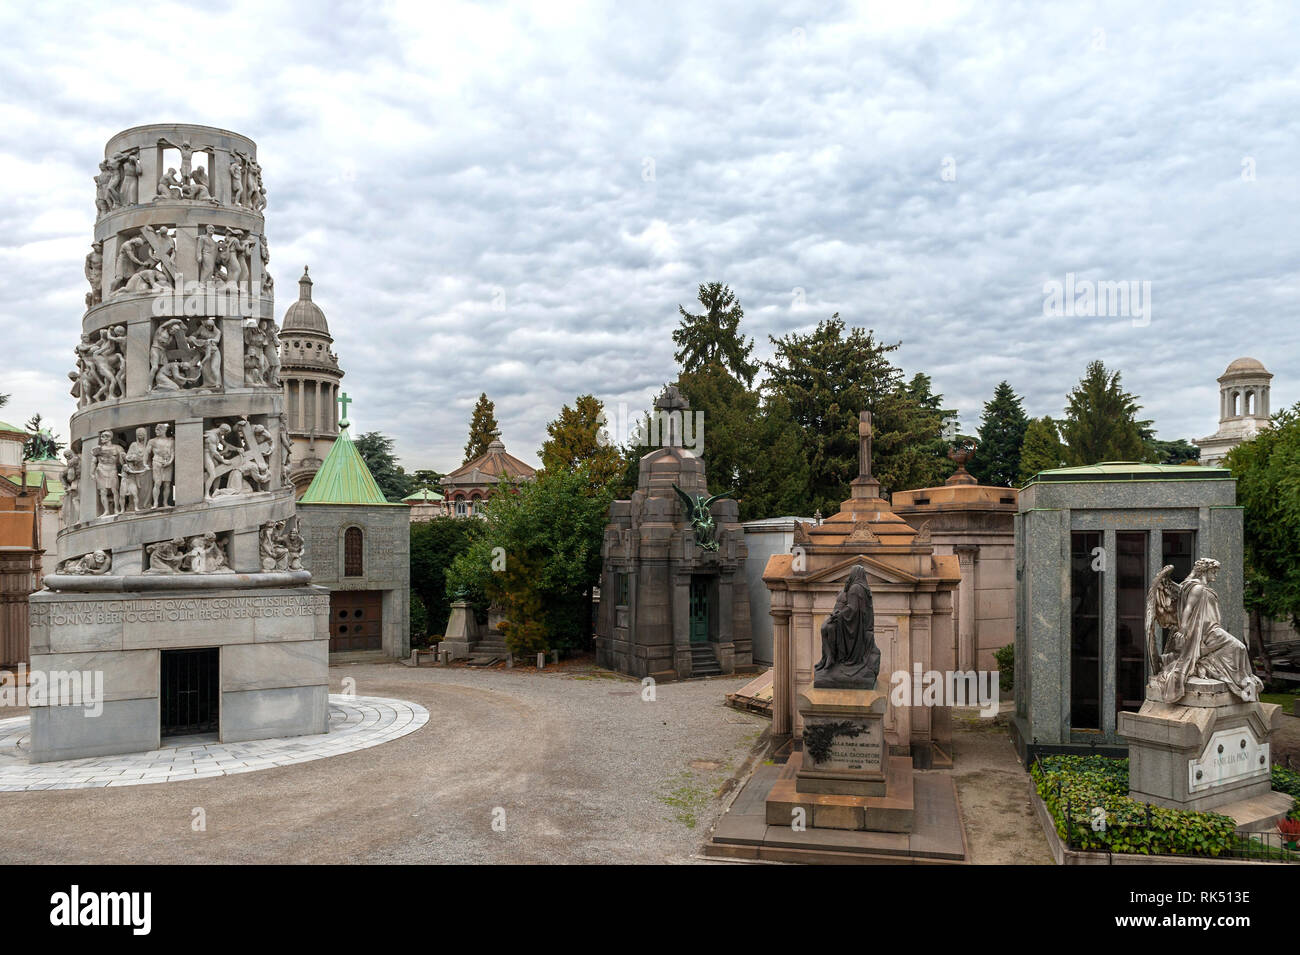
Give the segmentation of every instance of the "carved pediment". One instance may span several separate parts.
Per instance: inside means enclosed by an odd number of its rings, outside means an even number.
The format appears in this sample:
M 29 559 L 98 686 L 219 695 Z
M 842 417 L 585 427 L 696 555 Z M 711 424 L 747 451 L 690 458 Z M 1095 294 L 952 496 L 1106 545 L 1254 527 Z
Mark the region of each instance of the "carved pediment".
M 854 566 L 861 565 L 866 569 L 872 583 L 876 582 L 913 585 L 919 584 L 919 578 L 898 568 L 865 555 L 855 555 L 810 574 L 800 579 L 805 582 L 814 582 L 841 581 L 847 578 L 850 571 Z

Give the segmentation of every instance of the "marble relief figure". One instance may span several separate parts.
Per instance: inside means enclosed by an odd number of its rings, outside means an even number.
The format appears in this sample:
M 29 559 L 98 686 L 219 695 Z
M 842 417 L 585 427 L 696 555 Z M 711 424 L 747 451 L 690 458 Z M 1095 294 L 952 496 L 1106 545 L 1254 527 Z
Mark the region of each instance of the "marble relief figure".
M 65 466 L 60 476 L 64 487 L 64 499 L 60 509 L 61 524 L 65 527 L 75 523 L 75 516 L 79 509 L 80 474 L 81 466 L 80 457 L 73 449 L 69 448 L 64 451 Z
M 225 546 L 214 531 L 193 536 L 188 539 L 180 537 L 146 546 L 145 551 L 147 558 L 146 574 L 195 574 L 232 573 Z
M 78 406 L 83 407 L 91 403 L 111 398 L 121 398 L 125 392 L 125 366 L 124 347 L 126 339 L 126 326 L 111 326 L 100 330 L 96 337 L 84 332 L 81 341 L 76 347 L 77 367 L 68 377 L 75 383 L 70 393 L 78 399 Z
M 87 309 L 102 302 L 103 244 L 102 240 L 96 240 L 92 245 L 91 252 L 86 255 L 84 266 L 85 277 L 90 285 L 90 290 L 85 297 Z
M 83 575 L 105 575 L 111 570 L 112 562 L 110 554 L 104 550 L 97 550 L 89 554 L 67 559 L 58 565 L 56 572 L 60 574 Z
M 91 453 L 94 464 L 94 477 L 98 499 L 100 516 L 112 515 L 121 509 L 120 488 L 120 471 L 126 456 L 125 450 L 114 442 L 111 431 L 104 430 L 99 433 L 98 440 Z
M 270 490 L 271 472 L 267 454 L 275 447 L 269 431 L 263 426 L 254 424 L 245 417 L 235 422 L 223 421 L 204 431 L 203 441 L 205 496 L 211 498 Z
M 123 458 L 119 484 L 122 511 L 130 510 L 140 511 L 141 477 L 149 473 L 147 442 L 147 430 L 142 427 L 135 430 L 135 439 L 128 447 Z
M 160 423 L 155 426 L 155 436 L 149 440 L 147 447 L 147 455 L 152 478 L 151 499 L 151 507 L 170 506 L 173 490 L 175 447 L 175 439 L 168 434 L 170 426 L 166 423 Z

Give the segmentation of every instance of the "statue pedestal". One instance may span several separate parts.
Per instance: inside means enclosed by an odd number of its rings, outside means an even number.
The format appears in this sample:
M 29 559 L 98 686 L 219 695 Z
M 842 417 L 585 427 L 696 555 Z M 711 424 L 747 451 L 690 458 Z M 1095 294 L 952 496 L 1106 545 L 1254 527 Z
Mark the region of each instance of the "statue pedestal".
M 477 624 L 471 604 L 466 599 L 452 601 L 450 615 L 445 634 L 439 645 L 440 652 L 450 653 L 450 660 L 468 659 L 470 655 L 471 645 L 479 640 Z
M 875 690 L 827 689 L 812 687 L 799 694 L 798 709 L 803 721 L 803 764 L 796 777 L 798 792 L 868 796 L 884 796 L 886 791 L 887 752 L 884 739 L 883 720 L 887 699 L 886 693 Z
M 1269 739 L 1273 720 L 1281 708 L 1275 704 L 1239 701 L 1221 681 L 1190 678 L 1180 703 L 1167 703 L 1146 699 L 1138 713 L 1120 712 L 1117 731 L 1129 742 L 1130 796 L 1137 800 L 1168 808 L 1206 811 L 1270 793 L 1271 757 Z
M 884 737 L 883 722 L 888 694 L 878 690 L 829 689 L 812 687 L 799 695 L 798 708 L 803 720 L 803 751 L 792 754 L 786 772 L 774 785 L 766 801 L 767 825 L 789 826 L 800 821 L 811 828 L 902 833 L 911 832 L 915 818 L 911 757 L 889 756 Z

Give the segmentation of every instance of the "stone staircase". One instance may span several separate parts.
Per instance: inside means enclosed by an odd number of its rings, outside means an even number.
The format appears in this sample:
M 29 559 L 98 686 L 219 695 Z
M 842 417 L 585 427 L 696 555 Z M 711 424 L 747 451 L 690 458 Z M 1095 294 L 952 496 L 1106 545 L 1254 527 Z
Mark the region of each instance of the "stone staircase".
M 707 643 L 692 643 L 690 650 L 692 658 L 692 677 L 696 678 L 723 675 L 711 644 Z
M 483 638 L 477 641 L 471 646 L 469 665 L 474 666 L 486 666 L 499 660 L 504 661 L 509 654 L 503 635 L 499 633 L 489 631 Z

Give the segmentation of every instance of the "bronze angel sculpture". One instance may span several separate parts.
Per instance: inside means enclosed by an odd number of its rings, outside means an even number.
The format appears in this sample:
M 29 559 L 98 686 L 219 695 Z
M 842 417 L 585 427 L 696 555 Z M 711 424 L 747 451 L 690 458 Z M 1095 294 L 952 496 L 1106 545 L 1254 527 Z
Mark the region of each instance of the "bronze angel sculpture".
M 1222 628 L 1217 594 L 1211 586 L 1221 565 L 1213 558 L 1200 558 L 1184 581 L 1178 583 L 1172 580 L 1172 565 L 1166 565 L 1156 576 L 1148 592 L 1145 619 L 1146 656 L 1150 675 L 1146 698 L 1176 704 L 1186 694 L 1186 680 L 1195 677 L 1224 682 L 1235 697 L 1247 702 L 1258 700 L 1263 684 L 1254 674 L 1245 644 Z M 1164 628 L 1168 637 L 1162 652 L 1158 638 L 1158 628 Z
M 697 495 L 693 498 L 674 483 L 673 487 L 681 501 L 685 512 L 693 528 L 696 544 L 701 548 L 708 551 L 716 551 L 720 548 L 717 539 L 717 528 L 710 510 L 711 505 L 719 500 L 727 498 L 731 495 L 724 493 L 711 496 Z

